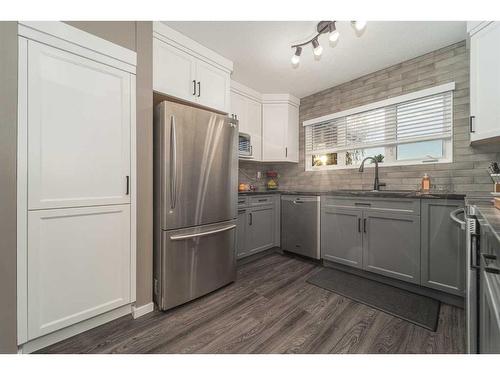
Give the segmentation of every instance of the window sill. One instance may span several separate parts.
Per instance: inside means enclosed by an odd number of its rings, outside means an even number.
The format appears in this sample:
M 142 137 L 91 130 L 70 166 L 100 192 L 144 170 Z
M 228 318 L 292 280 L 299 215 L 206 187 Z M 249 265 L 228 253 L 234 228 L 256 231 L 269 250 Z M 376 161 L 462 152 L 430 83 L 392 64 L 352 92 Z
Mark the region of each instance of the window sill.
M 394 162 L 383 162 L 378 164 L 380 168 L 386 167 L 407 166 L 413 166 L 428 165 L 441 164 L 452 163 L 452 159 L 441 159 L 441 160 L 429 162 L 417 161 L 413 160 Z M 332 165 L 330 166 L 310 167 L 306 167 L 304 171 L 317 171 L 334 170 L 357 169 L 359 168 L 359 165 L 345 166 Z M 365 164 L 365 168 L 370 168 L 375 166 L 374 162 L 369 164 Z

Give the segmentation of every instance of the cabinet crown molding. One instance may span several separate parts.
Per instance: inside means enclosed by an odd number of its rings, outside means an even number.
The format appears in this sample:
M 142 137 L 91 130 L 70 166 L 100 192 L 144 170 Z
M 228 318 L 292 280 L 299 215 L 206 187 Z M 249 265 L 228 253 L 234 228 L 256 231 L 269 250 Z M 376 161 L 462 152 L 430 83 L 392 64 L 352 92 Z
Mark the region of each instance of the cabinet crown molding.
M 249 98 L 250 99 L 260 102 L 262 101 L 262 95 L 261 93 L 242 84 L 236 81 L 232 80 L 231 81 L 231 91 Z
M 20 21 L 18 24 L 18 35 L 48 44 L 57 45 L 57 41 L 69 43 L 77 46 L 120 61 L 131 66 L 135 69 L 137 62 L 137 56 L 136 52 L 126 48 L 62 22 L 54 21 Z M 56 38 L 48 43 L 46 39 L 48 37 Z M 65 49 L 66 46 L 56 46 Z
M 263 94 L 262 97 L 263 104 L 289 104 L 294 106 L 299 107 L 300 103 L 300 99 L 290 94 Z

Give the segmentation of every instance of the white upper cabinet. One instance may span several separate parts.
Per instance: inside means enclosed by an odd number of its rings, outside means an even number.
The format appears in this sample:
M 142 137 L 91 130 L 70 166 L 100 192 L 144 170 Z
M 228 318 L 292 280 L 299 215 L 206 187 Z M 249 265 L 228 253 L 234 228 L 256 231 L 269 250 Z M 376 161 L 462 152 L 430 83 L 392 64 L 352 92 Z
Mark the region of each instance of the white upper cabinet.
M 230 77 L 229 73 L 203 61 L 199 60 L 196 65 L 196 92 L 197 104 L 210 108 L 218 109 L 227 113 L 228 111 L 230 100 Z
M 158 92 L 212 109 L 226 113 L 230 112 L 230 77 L 233 67 L 232 62 L 160 22 L 154 22 L 153 43 L 153 89 Z
M 470 133 L 471 142 L 486 142 L 500 139 L 500 22 L 491 22 L 469 27 L 474 31 L 470 38 Z
M 191 55 L 181 50 L 159 40 L 155 38 L 153 40 L 153 64 L 154 90 L 160 92 L 168 94 L 184 100 L 194 100 L 196 93 L 196 82 L 195 78 L 196 66 L 196 59 Z
M 298 162 L 299 148 L 298 131 L 299 133 L 299 100 L 291 95 L 281 94 L 264 94 L 263 97 L 263 161 L 270 161 Z
M 39 209 L 126 203 L 130 202 L 128 182 L 130 177 L 131 79 L 130 73 L 65 51 L 32 41 L 28 41 L 28 78 L 27 82 L 28 104 L 27 118 L 28 132 L 28 209 Z
M 250 135 L 252 154 L 252 158 L 244 158 L 247 160 L 262 161 L 262 109 L 261 94 L 237 82 L 233 81 L 231 83 L 231 115 L 235 115 L 239 122 L 239 132 Z

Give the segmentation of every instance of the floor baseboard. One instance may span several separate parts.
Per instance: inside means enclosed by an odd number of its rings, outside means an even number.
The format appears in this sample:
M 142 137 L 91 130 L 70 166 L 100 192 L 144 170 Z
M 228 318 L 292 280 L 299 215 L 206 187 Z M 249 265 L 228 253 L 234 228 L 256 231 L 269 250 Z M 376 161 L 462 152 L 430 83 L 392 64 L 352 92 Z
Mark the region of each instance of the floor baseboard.
M 134 306 L 132 308 L 132 314 L 134 319 L 136 319 L 149 313 L 153 311 L 154 311 L 154 304 L 155 303 L 151 302 L 144 305 L 138 307 Z

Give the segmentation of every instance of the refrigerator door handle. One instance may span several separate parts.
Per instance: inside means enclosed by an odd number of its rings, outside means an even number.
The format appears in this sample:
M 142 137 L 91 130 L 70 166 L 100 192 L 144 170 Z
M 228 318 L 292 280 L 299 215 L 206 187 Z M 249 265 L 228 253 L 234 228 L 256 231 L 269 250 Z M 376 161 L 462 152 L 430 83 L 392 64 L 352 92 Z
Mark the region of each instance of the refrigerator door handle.
M 171 208 L 174 209 L 176 205 L 177 191 L 176 193 L 177 181 L 177 162 L 176 139 L 176 129 L 175 116 L 172 114 L 171 119 L 170 147 L 171 156 L 170 165 L 170 192 Z
M 231 225 L 226 227 L 213 230 L 205 232 L 198 233 L 185 235 L 181 235 L 171 236 L 170 239 L 174 241 L 178 240 L 182 240 L 199 237 L 205 236 L 222 232 L 230 230 L 236 228 L 236 225 Z

